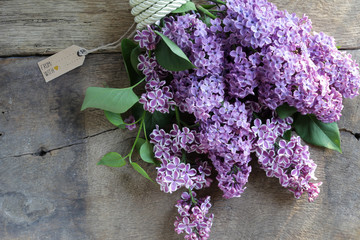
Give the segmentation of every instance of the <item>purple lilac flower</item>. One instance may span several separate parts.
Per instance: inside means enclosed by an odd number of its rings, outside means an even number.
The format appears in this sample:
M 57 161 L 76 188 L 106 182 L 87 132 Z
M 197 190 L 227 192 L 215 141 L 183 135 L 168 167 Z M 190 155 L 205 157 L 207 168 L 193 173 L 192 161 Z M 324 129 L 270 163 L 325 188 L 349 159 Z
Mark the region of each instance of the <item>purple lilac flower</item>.
M 211 207 L 210 196 L 204 198 L 196 199 L 196 193 L 192 191 L 191 195 L 185 191 L 181 196 L 181 199 L 177 201 L 176 207 L 180 216 L 177 216 L 174 224 L 175 230 L 178 234 L 185 233 L 185 239 L 197 239 L 206 240 L 208 239 L 214 216 L 213 214 L 208 214 Z
M 147 29 L 141 31 L 137 31 L 136 35 L 134 36 L 134 40 L 140 44 L 138 45 L 142 48 L 146 48 L 148 50 L 154 50 L 159 39 L 155 33 L 151 28 L 150 26 L 147 26 Z
M 135 127 L 137 127 L 135 123 L 135 119 L 133 115 L 131 115 L 123 121 L 126 123 L 131 125 L 126 125 L 126 128 L 130 130 L 133 130 L 137 128 Z
M 174 124 L 172 129 L 169 134 L 157 126 L 150 135 L 150 142 L 154 144 L 154 156 L 161 161 L 160 167 L 157 167 L 157 176 L 156 180 L 159 185 L 161 190 L 165 192 L 171 193 L 182 187 L 190 189 L 200 189 L 205 187 L 209 187 L 212 181 L 210 178 L 211 168 L 206 162 L 198 162 L 197 166 L 191 166 L 190 163 L 186 163 L 180 160 L 182 157 L 184 151 L 190 153 L 196 151 L 196 148 L 190 146 L 197 146 L 199 144 L 195 139 L 196 132 L 189 129 L 190 128 L 185 127 L 180 130 L 178 125 Z
M 204 122 L 201 121 L 200 143 L 200 147 L 210 158 L 217 172 L 218 187 L 224 192 L 224 198 L 239 197 L 244 190 L 251 170 L 251 168 L 248 164 L 251 160 L 250 155 L 252 147 L 252 139 L 253 133 L 251 132 L 250 125 L 248 121 L 248 114 L 244 104 L 240 102 L 231 103 L 229 102 L 224 102 L 219 108 L 213 108 L 212 117 Z
M 166 71 L 157 62 L 153 51 L 140 54 L 138 68 L 146 77 L 145 91 L 140 100 L 145 110 L 152 113 L 156 111 L 169 112 L 170 108 L 177 106 L 181 112 L 193 115 L 198 126 L 192 130 L 175 125 L 169 132 L 156 128 L 149 137 L 154 146 L 155 157 L 161 161 L 161 166 L 157 168 L 157 180 L 162 191 L 171 193 L 182 187 L 193 189 L 199 189 L 210 186 L 211 164 L 214 167 L 219 188 L 223 191 L 225 198 L 238 197 L 243 193 L 251 170 L 249 165 L 251 153 L 255 152 L 261 168 L 265 170 L 267 176 L 278 178 L 281 185 L 293 192 L 297 199 L 306 191 L 310 202 L 318 197 L 320 183 L 311 183 L 317 165 L 310 159 L 308 146 L 302 146 L 298 137 L 292 137 L 289 142 L 282 139 L 283 133 L 291 128 L 292 119 L 277 119 L 275 109 L 285 103 L 294 107 L 302 114 L 313 114 L 320 120 L 327 123 L 337 121 L 341 115 L 343 97 L 352 98 L 358 94 L 360 86 L 360 76 L 357 65 L 348 54 L 342 53 L 337 50 L 333 39 L 322 33 L 313 35 L 311 22 L 306 16 L 300 17 L 278 9 L 266 0 L 241 1 L 237 0 L 226 0 L 226 6 L 219 6 L 218 18 L 210 21 L 210 27 L 201 21 L 198 14 L 188 14 L 164 18 L 161 32 L 178 45 L 196 67 L 185 71 L 173 72 Z M 206 239 L 210 228 L 206 223 L 198 223 L 194 222 L 204 210 L 199 202 L 193 207 L 190 196 L 183 196 L 178 209 L 180 216 L 175 223 L 176 232 L 186 232 L 186 239 Z M 142 48 L 153 49 L 157 40 L 152 27 L 137 33 L 136 39 Z M 193 153 L 202 154 L 202 159 L 208 159 L 196 163 L 183 160 L 183 154 Z M 260 120 L 254 116 L 265 114 L 268 119 Z
M 139 101 L 143 106 L 146 111 L 153 113 L 156 111 L 158 111 L 162 113 L 169 113 L 169 109 L 173 104 L 174 106 L 174 101 L 172 101 L 173 95 L 171 91 L 169 86 L 163 86 L 165 85 L 165 81 L 160 81 L 152 80 L 147 83 L 145 87 L 146 91 L 147 92 L 143 93 Z
M 270 147 L 260 144 L 264 141 L 262 137 L 271 134 L 276 140 L 283 135 L 279 134 L 290 129 L 290 125 L 286 126 L 285 121 L 281 121 L 273 119 L 265 124 L 261 125 L 261 121 L 257 119 L 256 124 L 253 128 L 256 132 L 257 141 L 255 145 L 258 147 L 255 150 L 261 168 L 264 169 L 268 177 L 274 177 L 278 178 L 281 185 L 294 193 L 295 198 L 299 198 L 304 192 L 308 192 L 308 199 L 310 202 L 314 201 L 320 191 L 318 187 L 323 183 L 310 183 L 311 179 L 317 180 L 314 174 L 316 169 L 316 164 L 310 158 L 310 154 L 308 150 L 308 146 L 302 146 L 300 137 L 293 136 L 289 142 L 282 139 L 278 141 L 278 147 L 275 143 Z M 274 131 L 274 128 L 282 128 L 282 131 Z
M 336 49 L 333 39 L 322 33 L 311 35 L 311 21 L 306 17 L 299 18 L 284 11 L 280 11 L 271 3 L 264 0 L 244 1 L 229 0 L 227 4 L 227 14 L 222 20 L 226 34 L 223 46 L 228 46 L 228 51 L 225 47 L 223 51 L 235 59 L 228 64 L 229 76 L 236 78 L 230 81 L 230 90 L 235 89 L 234 93 L 243 98 L 241 94 L 246 95 L 253 94 L 252 89 L 258 86 L 259 102 L 272 110 L 286 102 L 290 105 L 295 107 L 303 114 L 315 114 L 320 121 L 327 122 L 337 121 L 341 115 L 342 105 L 342 97 L 355 97 L 358 93 L 360 82 L 360 76 L 357 64 L 351 60 L 349 55 L 343 54 Z M 249 49 L 258 56 L 252 62 L 255 68 L 247 67 L 248 71 L 253 68 L 253 73 L 249 73 L 231 74 L 235 68 L 230 65 L 237 62 L 241 56 L 241 64 L 246 66 L 247 62 L 243 55 L 239 55 L 241 49 Z M 237 75 L 246 79 L 236 82 Z M 250 60 L 249 52 L 246 57 Z M 258 66 L 260 58 L 262 64 Z

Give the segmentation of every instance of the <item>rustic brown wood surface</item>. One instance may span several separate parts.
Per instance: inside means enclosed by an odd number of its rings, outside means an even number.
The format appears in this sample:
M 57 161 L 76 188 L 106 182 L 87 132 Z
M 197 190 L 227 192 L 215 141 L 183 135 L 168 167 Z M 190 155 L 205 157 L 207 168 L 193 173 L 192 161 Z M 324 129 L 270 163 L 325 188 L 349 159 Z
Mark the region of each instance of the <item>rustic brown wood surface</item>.
M 127 1 L 61 1 L 13 0 L 0 2 L 0 48 L 0 110 L 0 239 L 8 240 L 23 239 L 62 239 L 66 240 L 91 239 L 99 240 L 138 239 L 181 239 L 173 230 L 173 222 L 176 215 L 175 202 L 179 197 L 180 191 L 171 195 L 160 192 L 159 187 L 143 178 L 129 166 L 119 169 L 95 166 L 100 157 L 109 151 L 127 153 L 135 133 L 115 128 L 105 120 L 100 110 L 79 111 L 87 86 L 123 87 L 128 85 L 120 53 L 96 54 L 88 56 L 83 66 L 49 83 L 45 83 L 36 64 L 45 56 L 30 56 L 52 53 L 74 44 L 90 48 L 116 40 L 132 23 Z M 317 176 L 323 183 L 320 196 L 314 203 L 308 203 L 306 199 L 295 200 L 289 192 L 281 187 L 276 179 L 268 178 L 255 164 L 246 190 L 241 198 L 225 200 L 215 186 L 210 189 L 215 217 L 210 239 L 360 239 L 360 161 L 359 157 L 360 117 L 360 98 L 346 100 L 342 118 L 339 124 L 341 131 L 343 154 L 311 146 L 312 157 L 318 165 Z M 316 31 L 322 31 L 334 35 L 339 45 L 346 49 L 360 49 L 359 1 L 275 0 L 280 7 L 299 14 L 306 13 L 311 17 Z M 360 62 L 360 50 L 351 50 L 352 55 Z M 153 178 L 156 173 L 150 166 L 142 164 Z
M 81 0 L 77 1 L 67 0 L 63 1 L 49 0 L 45 1 L 39 0 L 9 0 L 0 2 L 0 27 L 1 33 L 0 44 L 1 48 L 0 55 L 1 56 L 51 54 L 74 44 L 90 49 L 116 40 L 131 26 L 132 22 L 128 1 L 122 0 L 115 1 L 111 0 L 100 1 L 92 0 Z M 339 46 L 348 49 L 360 48 L 360 5 L 358 0 L 350 0 L 346 1 L 338 0 L 272 0 L 280 9 L 286 9 L 290 12 L 295 12 L 300 16 L 306 13 L 312 20 L 314 24 L 314 30 L 318 32 L 323 31 L 335 37 Z

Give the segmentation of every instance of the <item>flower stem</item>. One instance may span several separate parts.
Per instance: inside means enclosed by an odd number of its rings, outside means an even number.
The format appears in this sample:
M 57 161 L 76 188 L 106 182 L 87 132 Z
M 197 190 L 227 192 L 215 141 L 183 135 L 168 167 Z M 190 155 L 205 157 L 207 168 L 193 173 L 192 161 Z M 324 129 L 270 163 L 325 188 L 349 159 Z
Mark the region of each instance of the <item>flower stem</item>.
M 189 189 L 189 193 L 191 197 L 192 202 L 194 206 L 198 203 L 197 202 L 193 196 L 192 191 L 189 187 L 188 191 Z
M 143 119 L 140 119 L 142 118 L 139 119 L 136 121 L 132 123 L 124 123 L 125 125 L 130 126 L 136 124 Z
M 218 0 L 208 0 L 210 1 L 217 4 L 225 5 L 226 3 L 224 1 Z
M 134 85 L 129 88 L 134 88 L 140 84 L 145 80 L 145 77 L 142 79 Z
M 199 11 L 213 19 L 215 19 L 218 17 L 216 16 L 209 11 L 200 5 L 198 4 L 197 3 L 196 7 Z
M 146 141 L 148 141 L 146 129 L 145 122 L 143 122 L 142 127 L 143 125 L 144 134 Z M 144 116 L 144 121 L 145 119 L 145 114 Z
M 131 164 L 132 160 L 131 159 L 133 151 L 134 151 L 135 147 L 140 135 L 141 131 L 142 131 L 145 117 L 145 113 L 147 112 L 144 111 L 142 116 L 141 119 L 140 117 L 141 121 L 137 135 L 133 145 L 131 149 L 129 154 L 128 155 L 129 161 Z

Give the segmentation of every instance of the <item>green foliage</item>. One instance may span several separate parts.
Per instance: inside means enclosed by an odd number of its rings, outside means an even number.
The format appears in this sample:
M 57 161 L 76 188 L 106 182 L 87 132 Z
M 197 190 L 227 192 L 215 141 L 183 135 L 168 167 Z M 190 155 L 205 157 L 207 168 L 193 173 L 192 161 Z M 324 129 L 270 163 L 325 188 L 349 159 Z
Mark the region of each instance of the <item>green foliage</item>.
M 139 62 L 138 58 L 142 51 L 141 50 L 140 46 L 138 46 L 132 50 L 131 53 L 130 58 L 131 66 L 138 75 L 139 76 L 143 76 L 142 72 L 138 70 L 137 66 L 139 63 Z
M 104 111 L 105 115 L 109 122 L 110 122 L 114 125 L 120 128 L 125 129 L 126 124 L 125 123 L 122 118 L 120 114 L 107 111 Z
M 181 6 L 177 9 L 171 12 L 174 13 L 185 13 L 191 11 L 196 11 L 196 7 L 194 3 L 189 1 L 189 2 L 186 3 Z
M 140 153 L 140 149 L 142 146 L 146 141 L 146 140 L 142 138 L 138 138 L 136 142 L 135 141 L 135 146 L 136 150 Z
M 145 123 L 147 136 L 149 136 L 151 132 L 155 129 L 156 125 L 158 125 L 160 129 L 164 129 L 165 127 L 171 123 L 174 117 L 174 113 L 173 111 L 167 114 L 164 114 L 157 111 L 156 111 L 152 114 L 146 111 L 145 119 Z
M 115 113 L 123 113 L 130 109 L 135 103 L 139 101 L 139 99 L 135 93 L 133 92 L 132 88 L 117 89 L 111 88 L 89 87 L 86 92 L 85 98 L 82 106 L 81 110 L 88 108 L 97 108 Z
M 289 106 L 287 103 L 285 103 L 281 106 L 279 106 L 276 110 L 277 113 L 280 118 L 283 119 L 293 115 L 293 114 L 297 112 L 297 109 L 294 107 Z
M 121 49 L 125 67 L 129 78 L 130 80 L 131 85 L 134 85 L 144 77 L 143 74 L 138 72 L 136 67 L 135 69 L 132 64 L 131 58 L 133 50 L 138 47 L 138 44 L 129 39 L 123 39 L 121 42 Z
M 288 141 L 290 141 L 292 135 L 292 131 L 290 130 L 289 130 L 285 132 L 283 136 L 284 139 Z
M 295 116 L 293 125 L 298 135 L 306 142 L 311 144 L 328 148 L 342 153 L 340 142 L 340 135 L 337 123 L 336 122 L 330 123 L 324 123 L 316 119 L 316 117 L 312 115 L 302 115 L 298 113 Z
M 111 167 L 122 167 L 127 164 L 126 163 L 125 158 L 124 158 L 118 153 L 114 152 L 110 152 L 108 153 L 102 157 L 102 159 L 96 164 L 99 165 L 103 165 Z
M 213 14 L 208 10 L 203 7 L 204 6 L 198 5 L 197 6 L 197 10 L 204 14 L 206 16 L 212 19 L 216 19 L 217 17 L 217 16 Z
M 143 161 L 154 164 L 155 162 L 153 150 L 153 146 L 149 141 L 145 141 L 142 145 L 140 149 L 140 155 Z
M 213 4 L 205 4 L 200 6 L 202 6 L 202 7 L 208 10 L 213 8 L 217 6 Z
M 142 117 L 144 110 L 143 105 L 138 102 L 138 103 L 135 104 L 131 109 L 132 114 L 136 120 L 140 119 Z
M 145 116 L 144 123 L 146 127 L 146 132 L 148 137 L 157 124 L 158 125 L 160 126 L 158 127 L 163 129 L 172 122 L 175 114 L 174 111 L 170 111 L 170 113 L 166 113 L 164 114 L 157 111 L 156 111 L 152 114 L 149 112 L 145 112 Z M 143 107 L 140 103 L 136 103 L 131 109 L 132 113 L 136 120 L 140 119 L 144 111 Z
M 161 33 L 157 31 L 154 32 L 161 37 L 160 41 L 157 45 L 155 51 L 156 59 L 159 64 L 166 69 L 170 71 L 181 71 L 189 69 L 196 68 L 195 67 L 190 61 L 183 51 L 172 41 L 167 37 Z
M 130 162 L 130 163 L 134 169 L 144 177 L 151 181 L 152 183 L 153 181 L 149 176 L 145 170 L 141 167 L 140 166 L 140 165 L 134 162 Z

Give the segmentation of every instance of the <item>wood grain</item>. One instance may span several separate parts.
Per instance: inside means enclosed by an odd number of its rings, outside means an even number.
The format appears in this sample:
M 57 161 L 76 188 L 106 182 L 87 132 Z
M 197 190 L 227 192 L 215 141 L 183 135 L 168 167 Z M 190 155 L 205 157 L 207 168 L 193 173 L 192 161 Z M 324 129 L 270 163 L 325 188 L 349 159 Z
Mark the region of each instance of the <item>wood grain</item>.
M 117 1 L 107 0 L 103 1 L 89 0 L 72 1 L 72 0 L 59 1 L 51 0 L 47 1 L 35 0 L 26 1 L 20 0 L 0 1 L 1 10 L 0 15 L 0 27 L 1 31 L 0 46 L 1 46 L 0 55 L 4 56 L 21 55 L 34 55 L 51 54 L 74 44 L 90 49 L 102 45 L 115 41 L 132 25 L 133 19 L 130 13 L 130 7 L 128 1 Z
M 105 120 L 102 111 L 90 109 L 81 113 L 80 108 L 87 87 L 97 86 L 124 87 L 128 84 L 120 53 L 89 55 L 83 66 L 49 83 L 45 83 L 36 63 L 45 57 L 0 57 L 0 239 L 9 240 L 25 239 L 86 240 L 116 240 L 127 239 L 162 240 L 183 239 L 173 231 L 173 222 L 176 215 L 175 203 L 181 193 L 166 194 L 159 191 L 159 187 L 143 178 L 129 166 L 119 169 L 96 166 L 101 156 L 110 151 L 127 153 L 135 133 L 115 128 Z M 255 163 L 245 192 L 241 198 L 225 200 L 215 184 L 201 194 L 211 194 L 215 218 L 210 239 L 218 240 L 239 239 L 324 239 L 360 239 L 360 163 L 358 155 L 360 130 L 360 97 L 353 100 L 346 100 L 342 118 L 339 123 L 341 130 L 343 154 L 311 146 L 311 156 L 318 165 L 317 176 L 322 183 L 320 197 L 313 203 L 308 203 L 305 196 L 299 200 L 295 200 L 291 193 L 281 187 L 276 179 L 266 177 Z M 0 56 L 31 55 L 45 55 L 56 52 L 73 44 L 91 48 L 116 40 L 132 23 L 127 1 L 72 1 L 6 0 L 0 2 L 0 48 Z M 342 48 L 360 48 L 359 5 L 356 0 L 343 1 L 337 0 L 272 0 L 281 8 L 301 14 L 307 13 L 313 21 L 315 31 L 322 31 L 335 36 Z M 156 172 L 151 166 L 139 162 L 154 179 Z M 360 62 L 360 50 L 352 50 L 351 54 Z
M 130 27 L 133 22 L 128 1 L 115 1 L 107 0 L 103 1 L 85 0 L 74 1 L 70 0 L 60 1 L 50 0 L 46 1 L 36 0 L 9 0 L 0 2 L 0 27 L 1 31 L 0 46 L 0 56 L 29 55 L 35 55 L 52 54 L 74 44 L 90 49 L 115 41 Z M 360 5 L 357 0 L 344 1 L 340 0 L 321 0 L 317 1 L 311 0 L 272 0 L 281 9 L 286 9 L 290 12 L 295 12 L 300 16 L 305 13 L 311 18 L 314 25 L 314 30 L 318 32 L 322 31 L 335 37 L 338 45 L 345 49 L 350 49 L 360 48 Z M 118 52 L 118 49 L 107 52 Z
M 120 54 L 96 54 L 88 58 L 83 66 L 47 84 L 43 80 L 36 64 L 43 57 L 11 58 L 0 59 L 0 119 L 0 227 L 0 239 L 8 240 L 23 239 L 62 239 L 66 240 L 89 239 L 99 240 L 138 239 L 150 240 L 165 239 L 183 239 L 173 231 L 173 222 L 176 215 L 175 203 L 181 193 L 166 194 L 159 191 L 159 187 L 143 178 L 129 166 L 119 169 L 95 165 L 106 152 L 115 151 L 126 154 L 136 133 L 113 128 L 105 119 L 100 110 L 79 111 L 86 87 L 95 86 L 125 87 L 127 82 Z M 360 162 L 358 158 L 359 141 L 349 131 L 358 131 L 359 115 L 352 111 L 360 107 L 359 98 L 354 101 L 346 101 L 344 115 L 352 119 L 339 124 L 348 130 L 341 133 L 344 154 L 339 154 L 329 150 L 311 147 L 312 157 L 318 165 L 317 176 L 323 183 L 320 196 L 314 203 L 308 203 L 305 196 L 299 200 L 295 200 L 292 194 L 281 187 L 276 179 L 266 177 L 255 163 L 245 192 L 241 198 L 225 200 L 215 184 L 203 193 L 211 194 L 215 218 L 210 239 L 358 239 L 360 232 L 360 192 Z M 138 162 L 155 178 L 155 169 L 144 163 Z M 353 51 L 353 56 L 360 56 L 360 51 Z

